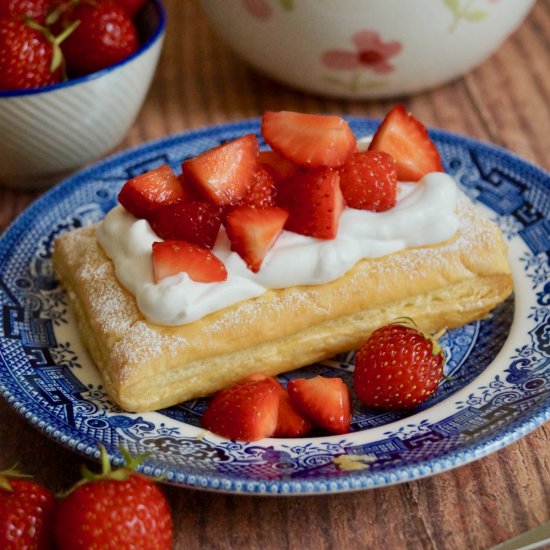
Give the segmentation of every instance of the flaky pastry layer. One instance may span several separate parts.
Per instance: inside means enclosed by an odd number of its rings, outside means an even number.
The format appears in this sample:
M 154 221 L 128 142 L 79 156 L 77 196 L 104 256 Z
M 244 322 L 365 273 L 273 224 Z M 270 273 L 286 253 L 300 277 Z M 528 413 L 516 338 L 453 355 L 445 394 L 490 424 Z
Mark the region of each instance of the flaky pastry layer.
M 182 326 L 161 326 L 148 322 L 138 309 L 135 299 L 117 281 L 112 263 L 96 240 L 96 226 L 82 228 L 63 235 L 56 241 L 53 257 L 54 268 L 67 292 L 84 343 L 99 369 L 110 397 L 125 410 L 139 412 L 159 409 L 190 399 L 206 396 L 255 372 L 276 375 L 358 347 L 373 330 L 402 316 L 410 317 L 425 331 L 456 327 L 481 318 L 512 292 L 512 282 L 505 243 L 496 225 L 480 216 L 469 202 L 462 201 L 459 214 L 461 222 L 460 230 L 452 239 L 439 245 L 413 248 L 376 259 L 362 260 L 342 277 L 327 284 L 266 291 L 262 296 L 239 303 Z

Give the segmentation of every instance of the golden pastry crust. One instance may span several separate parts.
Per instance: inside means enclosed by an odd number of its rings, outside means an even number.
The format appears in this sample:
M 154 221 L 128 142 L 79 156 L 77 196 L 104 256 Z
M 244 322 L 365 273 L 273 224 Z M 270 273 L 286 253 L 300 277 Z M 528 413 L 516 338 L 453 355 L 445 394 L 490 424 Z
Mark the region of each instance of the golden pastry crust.
M 53 257 L 54 268 L 67 291 L 84 343 L 102 374 L 107 392 L 115 402 L 128 411 L 149 411 L 210 394 L 255 372 L 273 375 L 300 367 L 358 347 L 373 330 L 401 316 L 412 317 L 424 331 L 456 327 L 481 318 L 512 292 L 512 282 L 505 243 L 497 226 L 482 218 L 468 201 L 462 201 L 459 213 L 461 228 L 453 238 L 439 245 L 413 248 L 379 258 L 360 261 L 341 278 L 326 284 L 266 291 L 262 296 L 239 303 L 182 326 L 160 326 L 148 322 L 138 309 L 134 298 L 117 282 L 113 265 L 96 240 L 95 225 L 64 234 L 56 241 Z

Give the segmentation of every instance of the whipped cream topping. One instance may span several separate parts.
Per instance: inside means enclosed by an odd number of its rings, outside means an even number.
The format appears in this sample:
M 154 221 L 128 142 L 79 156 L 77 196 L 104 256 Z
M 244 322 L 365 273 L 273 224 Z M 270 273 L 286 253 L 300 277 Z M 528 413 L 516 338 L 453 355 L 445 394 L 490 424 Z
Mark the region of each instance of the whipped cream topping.
M 109 212 L 97 229 L 97 239 L 114 264 L 117 277 L 123 286 L 136 297 L 138 307 L 151 322 L 163 325 L 182 325 L 244 300 L 259 296 L 271 288 L 285 288 L 290 286 L 323 284 L 341 277 L 361 259 L 381 257 L 410 247 L 431 245 L 447 240 L 458 230 L 459 222 L 456 212 L 458 193 L 456 184 L 450 176 L 440 172 L 427 174 L 417 183 L 400 183 L 397 203 L 394 208 L 380 213 L 345 208 L 341 216 L 337 238 L 330 240 L 321 240 L 287 231 L 283 231 L 265 258 L 259 273 L 252 273 L 237 253 L 231 251 L 230 243 L 223 226 L 212 252 L 225 263 L 228 274 L 227 281 L 216 283 L 195 283 L 184 273 L 169 277 L 155 284 L 153 279 L 152 260 L 152 243 L 161 240 L 154 232 L 146 220 L 136 218 L 119 205 Z

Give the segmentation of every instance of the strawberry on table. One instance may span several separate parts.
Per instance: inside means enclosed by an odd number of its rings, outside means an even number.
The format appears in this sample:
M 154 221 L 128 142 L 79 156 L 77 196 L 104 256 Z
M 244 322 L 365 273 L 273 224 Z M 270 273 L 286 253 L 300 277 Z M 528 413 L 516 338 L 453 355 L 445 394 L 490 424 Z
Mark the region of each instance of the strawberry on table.
M 0 17 L 0 91 L 30 89 L 58 83 L 62 80 L 62 58 L 58 55 L 54 55 L 57 47 L 52 39 L 47 38 L 45 32 L 32 27 L 26 22 L 8 17 Z
M 150 216 L 149 221 L 152 228 L 159 237 L 165 240 L 179 240 L 188 242 L 204 248 L 212 249 L 216 240 L 221 224 L 221 212 L 219 207 L 203 201 L 193 201 L 189 202 L 177 202 L 161 206 L 155 209 Z
M 22 21 L 25 17 L 33 18 L 38 23 L 43 24 L 46 18 L 47 13 L 50 6 L 50 0 L 2 0 L 0 3 L 0 17 L 11 17 Z
M 125 59 L 137 50 L 139 43 L 137 30 L 132 20 L 122 7 L 111 0 L 82 0 L 62 14 L 61 25 L 66 27 L 78 21 L 78 26 L 62 44 L 62 48 L 69 74 L 76 76 L 85 75 L 111 66 Z
M 355 152 L 350 159 L 340 170 L 340 186 L 347 205 L 352 208 L 379 212 L 390 209 L 396 204 L 397 196 L 397 177 L 396 164 L 392 156 L 382 151 L 366 151 L 364 152 Z
M 144 4 L 145 4 L 146 0 L 115 0 L 117 4 L 119 4 L 126 12 L 130 17 L 134 17 Z
M 280 397 L 280 387 L 274 379 L 269 377 L 260 377 L 236 384 L 215 394 L 211 400 L 202 418 L 202 425 L 207 429 L 218 435 L 230 439 L 245 441 L 253 441 L 272 436 L 277 426 L 278 413 Z
M 153 211 L 160 206 L 187 200 L 188 194 L 181 184 L 180 180 L 168 165 L 162 165 L 127 181 L 121 190 L 118 196 L 119 202 L 130 212 L 138 218 L 146 218 L 150 217 Z
M 205 151 L 193 158 L 183 162 L 182 167 L 186 180 L 190 182 L 201 195 L 215 204 L 222 206 L 234 204 L 244 197 L 254 182 L 254 178 L 258 162 L 258 142 L 255 134 L 247 134 L 236 139 Z
M 153 480 L 135 472 L 135 468 L 143 460 L 143 456 L 132 458 L 125 449 L 121 449 L 126 462 L 124 467 L 112 471 L 105 448 L 101 445 L 102 473 L 95 474 L 84 468 L 84 477 L 60 502 L 55 522 L 55 537 L 58 550 L 82 550 L 94 548 L 100 548 L 104 550 L 128 550 L 138 548 L 142 550 L 171 550 L 173 542 L 173 526 L 169 505 L 161 490 Z
M 194 281 L 207 283 L 225 281 L 227 277 L 227 271 L 223 263 L 210 250 L 182 241 L 172 241 L 154 242 L 152 248 L 153 278 L 156 283 L 168 277 L 184 272 Z
M 302 378 L 290 380 L 287 385 L 287 389 L 292 405 L 312 424 L 331 433 L 341 434 L 350 432 L 351 412 L 351 401 L 349 391 L 343 380 L 338 377 L 331 378 L 320 376 L 316 376 L 308 379 Z
M 285 226 L 287 230 L 321 239 L 334 239 L 337 233 L 340 216 L 345 206 L 339 183 L 340 177 L 338 171 L 326 168 L 322 168 L 298 173 L 294 176 L 279 183 L 277 187 L 277 203 L 289 213 L 289 217 Z
M 267 143 L 276 151 L 295 164 L 301 166 L 310 168 L 321 167 L 335 168 L 343 165 L 351 155 L 356 146 L 356 139 L 346 120 L 336 116 L 308 114 L 286 111 L 274 112 L 268 111 L 263 116 L 261 126 L 261 133 Z
M 398 104 L 387 114 L 374 136 L 369 147 L 370 151 L 383 151 L 393 156 L 397 164 L 397 176 L 400 181 L 418 181 L 427 173 L 432 172 L 443 171 L 440 155 L 435 145 L 429 136 L 426 127 L 405 109 L 404 105 Z
M 239 254 L 251 271 L 258 272 L 265 257 L 281 232 L 288 218 L 288 213 L 283 209 L 276 207 L 270 207 L 261 209 L 250 206 L 241 206 L 229 213 L 225 222 L 227 234 L 231 242 L 231 249 Z
M 37 482 L 24 478 L 28 477 L 14 470 L 0 471 L 0 548 L 8 550 L 26 549 L 53 550 L 54 546 L 54 539 L 53 526 L 57 502 L 53 494 L 46 488 Z
M 426 336 L 415 327 L 403 324 L 395 323 L 380 328 L 372 334 L 357 352 L 355 363 L 354 384 L 357 395 L 362 402 L 369 406 L 386 409 L 405 409 L 414 407 L 426 400 L 435 392 L 443 376 L 444 354 L 435 337 Z

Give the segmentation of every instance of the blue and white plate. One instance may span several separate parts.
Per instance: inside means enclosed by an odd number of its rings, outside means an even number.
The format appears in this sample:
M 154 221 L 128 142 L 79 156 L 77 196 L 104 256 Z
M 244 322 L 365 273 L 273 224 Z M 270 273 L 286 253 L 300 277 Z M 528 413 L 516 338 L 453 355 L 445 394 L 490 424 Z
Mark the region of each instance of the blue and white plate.
M 165 162 L 179 170 L 181 161 L 217 144 L 249 132 L 259 133 L 258 119 L 195 131 L 154 142 L 115 156 L 79 173 L 44 195 L 15 221 L 0 241 L 0 394 L 35 427 L 62 444 L 89 457 L 99 457 L 98 442 L 103 443 L 117 464 L 122 462 L 119 445 L 127 447 L 131 453 L 151 453 L 140 469 L 178 485 L 228 492 L 262 494 L 306 494 L 339 492 L 382 486 L 434 474 L 484 456 L 525 435 L 550 418 L 550 175 L 500 149 L 440 131 L 432 132 L 448 172 L 456 178 L 465 193 L 477 203 L 485 215 L 498 222 L 509 244 L 515 287 L 515 294 L 486 319 L 447 333 L 442 342 L 448 355 L 447 371 L 450 376 L 428 402 L 411 413 L 375 413 L 354 401 L 352 434 L 298 439 L 267 439 L 251 443 L 224 440 L 200 429 L 200 417 L 206 403 L 199 399 L 150 414 L 128 414 L 111 403 L 94 366 L 81 343 L 63 291 L 52 273 L 51 259 L 52 243 L 63 232 L 99 221 L 116 202 L 118 190 L 128 178 Z M 318 373 L 343 376 L 351 387 L 353 352 L 301 370 L 300 375 Z M 357 118 L 349 120 L 356 135 L 371 135 L 379 122 Z M 290 372 L 283 380 L 298 375 Z

